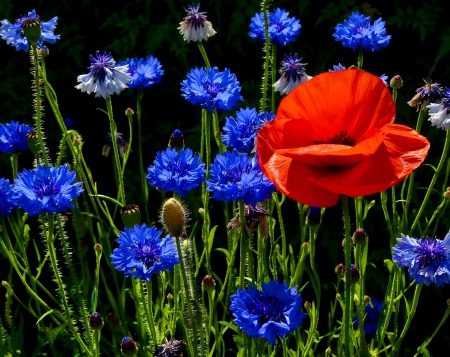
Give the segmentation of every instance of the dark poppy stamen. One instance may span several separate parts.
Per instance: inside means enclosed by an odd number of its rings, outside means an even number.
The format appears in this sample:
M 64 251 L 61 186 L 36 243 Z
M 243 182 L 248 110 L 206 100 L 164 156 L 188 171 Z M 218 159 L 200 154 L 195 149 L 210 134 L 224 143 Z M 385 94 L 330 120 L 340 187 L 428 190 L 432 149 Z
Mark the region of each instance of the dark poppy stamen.
M 338 133 L 332 138 L 325 141 L 314 140 L 314 144 L 331 144 L 344 145 L 351 146 L 353 147 L 356 143 L 354 139 L 348 134 L 346 130 L 345 130 Z

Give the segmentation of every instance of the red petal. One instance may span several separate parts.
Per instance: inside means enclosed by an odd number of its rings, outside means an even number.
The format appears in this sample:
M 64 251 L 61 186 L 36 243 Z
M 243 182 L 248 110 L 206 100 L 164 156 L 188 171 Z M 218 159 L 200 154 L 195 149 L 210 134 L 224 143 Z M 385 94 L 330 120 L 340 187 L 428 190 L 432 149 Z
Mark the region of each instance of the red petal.
M 356 70 L 341 70 L 341 71 L 322 73 L 294 89 L 287 97 L 283 99 L 278 110 L 276 120 L 283 118 L 298 119 L 305 119 L 310 121 L 314 133 L 313 140 L 326 142 L 337 134 L 346 131 L 357 143 L 370 128 L 380 128 L 394 120 L 395 116 L 395 104 L 392 99 L 390 91 L 379 78 L 367 72 Z M 284 132 L 289 136 L 298 134 L 293 132 Z

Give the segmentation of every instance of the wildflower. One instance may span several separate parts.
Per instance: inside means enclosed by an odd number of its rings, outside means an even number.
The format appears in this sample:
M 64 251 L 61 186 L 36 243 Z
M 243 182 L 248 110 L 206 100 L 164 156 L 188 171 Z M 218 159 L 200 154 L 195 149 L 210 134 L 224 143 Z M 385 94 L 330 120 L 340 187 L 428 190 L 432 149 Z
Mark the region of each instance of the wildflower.
M 207 19 L 206 12 L 199 12 L 200 4 L 197 5 L 189 5 L 186 11 L 187 15 L 181 23 L 180 21 L 180 26 L 178 29 L 183 36 L 184 40 L 188 41 L 194 41 L 194 42 L 206 40 L 210 37 L 217 33 L 212 27 L 211 22 L 206 20 Z
M 204 170 L 205 164 L 200 161 L 200 157 L 190 149 L 183 149 L 178 152 L 174 149 L 167 148 L 165 151 L 158 152 L 152 166 L 147 167 L 148 174 L 146 177 L 149 185 L 155 187 L 168 191 L 175 191 L 182 196 L 186 196 L 189 191 L 200 186 L 204 180 L 204 175 L 206 171 Z
M 127 85 L 128 88 L 133 89 L 137 88 L 142 90 L 147 89 L 153 86 L 153 84 L 161 83 L 161 79 L 164 71 L 160 62 L 156 57 L 150 56 L 145 57 L 147 58 L 139 58 L 127 59 L 124 61 L 118 63 L 117 66 L 121 66 L 128 65 L 128 69 L 127 73 L 131 76 L 131 81 Z
M 119 238 L 115 240 L 119 244 L 119 248 L 115 248 L 111 256 L 111 262 L 117 270 L 124 271 L 125 276 L 139 278 L 143 280 L 150 281 L 152 276 L 168 269 L 172 270 L 175 264 L 179 263 L 176 247 L 174 242 L 168 235 L 161 240 L 162 231 L 158 230 L 153 226 L 149 229 L 145 223 L 140 226 L 135 225 L 133 229 L 125 228 L 124 231 L 119 232 Z
M 344 20 L 344 24 L 338 24 L 335 28 L 333 35 L 336 39 L 336 41 L 340 41 L 344 46 L 353 50 L 360 48 L 364 50 L 374 52 L 382 49 L 388 46 L 391 36 L 386 34 L 385 22 L 380 19 L 375 20 L 373 24 L 370 24 L 371 20 L 370 16 L 365 17 L 358 12 L 353 12 L 348 18 L 348 20 Z
M 7 19 L 1 21 L 0 36 L 10 45 L 15 47 L 17 51 L 22 50 L 26 52 L 30 49 L 30 44 L 24 33 L 24 22 L 25 25 L 31 21 L 40 24 L 41 32 L 40 37 L 36 44 L 36 46 L 42 49 L 46 48 L 43 44 L 43 42 L 47 42 L 53 44 L 60 38 L 60 35 L 55 35 L 54 31 L 57 24 L 57 16 L 46 22 L 39 20 L 39 17 L 34 9 L 32 11 L 16 20 L 14 24 L 10 23 Z
M 247 232 L 250 237 L 256 229 L 260 226 L 261 228 L 261 232 L 263 237 L 268 238 L 267 221 L 267 217 L 269 216 L 269 212 L 265 209 L 263 205 L 257 204 L 254 208 L 251 204 L 245 205 L 244 215 L 245 227 Z M 230 229 L 229 231 L 229 235 L 238 228 L 240 227 L 240 223 L 239 208 L 234 211 L 238 212 L 234 218 L 230 220 L 229 224 L 226 227 Z
M 9 216 L 11 208 L 14 208 L 14 203 L 12 200 L 12 194 L 11 190 L 12 186 L 9 181 L 8 179 L 0 178 L 0 217 L 4 215 Z
M 294 56 L 290 55 L 286 55 L 285 59 L 281 63 L 281 67 L 279 71 L 281 75 L 279 80 L 273 84 L 275 91 L 279 91 L 281 95 L 282 94 L 287 94 L 299 85 L 307 81 L 312 78 L 305 73 L 305 69 L 306 63 L 299 63 L 303 59 L 298 57 L 297 53 Z
M 268 283 L 262 283 L 262 288 L 260 291 L 254 284 L 245 290 L 237 289 L 237 293 L 230 297 L 231 301 L 230 311 L 235 318 L 234 323 L 242 330 L 246 332 L 248 336 L 256 338 L 261 337 L 267 339 L 270 344 L 275 345 L 277 335 L 282 339 L 289 333 L 297 329 L 302 323 L 307 314 L 300 311 L 302 304 L 301 294 L 298 293 L 296 287 L 288 288 L 286 282 L 272 281 Z
M 14 180 L 14 184 L 11 189 L 13 194 L 13 199 L 17 206 L 24 209 L 31 217 L 41 213 L 59 213 L 75 207 L 71 203 L 73 199 L 79 197 L 84 190 L 81 186 L 81 182 L 74 183 L 76 178 L 76 173 L 69 171 L 69 166 L 66 164 L 55 168 L 51 166 L 45 167 L 40 165 L 35 169 L 27 171 L 26 169 L 21 173 L 18 174 L 18 178 Z
M 395 104 L 388 88 L 375 76 L 363 71 L 355 70 L 342 70 L 342 71 L 322 73 L 295 89 L 281 102 L 276 119 L 266 124 L 258 133 L 257 149 L 260 166 L 263 172 L 277 187 L 285 195 L 309 206 L 330 207 L 336 204 L 341 194 L 353 197 L 364 196 L 382 191 L 398 183 L 422 163 L 426 156 L 429 148 L 429 141 L 412 129 L 402 125 L 392 124 L 395 117 Z
M 401 238 L 397 238 L 397 243 L 393 248 L 393 261 L 398 263 L 398 268 L 407 267 L 411 280 L 415 279 L 417 284 L 422 283 L 428 284 L 433 283 L 439 287 L 444 285 L 444 283 L 450 284 L 450 231 L 443 241 L 436 238 L 425 238 L 417 239 L 401 234 Z
M 102 329 L 104 325 L 104 321 L 101 315 L 97 312 L 93 312 L 90 317 L 89 320 L 89 325 L 92 330 L 100 330 Z
M 416 107 L 418 112 L 422 104 L 423 109 L 427 108 L 430 103 L 435 103 L 440 104 L 444 91 L 443 87 L 441 87 L 439 83 L 431 83 L 431 79 L 422 79 L 426 84 L 422 87 L 418 88 L 416 91 L 417 94 L 407 103 L 412 107 Z
M 223 143 L 228 147 L 234 148 L 239 151 L 243 151 L 248 153 L 253 149 L 254 143 L 258 130 L 268 121 L 273 119 L 274 115 L 270 112 L 266 112 L 259 114 L 256 109 L 247 107 L 246 109 L 241 108 L 240 110 L 236 112 L 236 120 L 232 117 L 226 117 L 226 123 L 223 129 L 225 133 L 222 137 Z
M 202 280 L 202 286 L 206 291 L 210 292 L 214 291 L 216 285 L 215 280 L 211 275 L 206 275 Z
M 394 89 L 400 89 L 403 85 L 403 81 L 401 77 L 402 76 L 396 75 L 392 77 L 390 81 L 390 87 Z
M 174 147 L 178 151 L 184 148 L 184 137 L 181 131 L 177 129 L 175 129 L 171 135 L 171 136 L 169 140 L 168 146 L 170 149 L 174 149 Z
M 370 303 L 365 306 L 364 330 L 366 335 L 372 336 L 375 335 L 378 327 L 378 321 L 384 305 L 384 302 L 379 301 L 375 298 L 370 299 Z M 355 329 L 358 328 L 359 322 L 358 316 L 355 316 L 353 320 L 353 326 Z
M 154 352 L 154 357 L 183 357 L 182 348 L 182 347 L 186 345 L 186 343 L 182 340 L 175 340 L 173 337 L 171 340 L 167 340 L 167 338 L 166 338 L 164 343 L 155 347 Z
M 0 152 L 8 152 L 11 154 L 17 153 L 28 149 L 29 147 L 27 141 L 27 133 L 33 130 L 31 127 L 25 124 L 20 124 L 12 120 L 11 123 L 3 124 L 0 123 Z
M 124 134 L 116 132 L 116 141 L 120 156 L 123 158 L 123 157 L 126 151 L 127 153 L 129 149 L 128 143 L 124 140 Z M 110 151 L 113 146 L 111 133 L 108 133 L 106 137 L 106 144 L 103 146 L 102 153 L 103 156 L 108 157 Z
M 102 96 L 104 99 L 109 98 L 111 94 L 115 93 L 118 94 L 127 87 L 127 84 L 132 80 L 131 76 L 127 73 L 129 66 L 125 65 L 118 66 L 110 54 L 101 54 L 97 50 L 96 56 L 90 55 L 91 64 L 88 68 L 90 72 L 84 75 L 79 75 L 76 81 L 81 83 L 74 87 L 84 92 L 90 93 L 94 91 L 96 97 Z
M 202 109 L 206 109 L 213 113 L 215 109 L 219 111 L 227 110 L 231 110 L 242 98 L 240 94 L 241 89 L 240 84 L 237 80 L 235 74 L 230 73 L 229 69 L 225 68 L 224 72 L 219 72 L 218 67 L 208 68 L 209 69 L 197 68 L 192 69 L 185 80 L 181 83 L 182 96 L 193 105 L 200 105 Z
M 121 347 L 121 352 L 124 356 L 128 357 L 132 357 L 136 356 L 138 349 L 137 345 L 136 344 L 132 338 L 128 337 L 124 337 L 122 340 Z
M 64 121 L 64 123 L 67 129 L 69 130 L 73 128 L 73 121 L 69 118 L 65 118 Z
M 329 69 L 329 73 L 330 72 L 338 71 L 346 69 L 345 66 L 344 66 L 339 63 L 338 65 L 333 65 L 333 69 Z
M 427 109 L 430 116 L 428 121 L 431 121 L 432 125 L 438 128 L 442 128 L 447 131 L 450 127 L 450 88 L 446 88 L 441 99 L 440 103 L 432 103 L 426 106 Z
M 233 200 L 244 200 L 245 204 L 250 204 L 256 207 L 256 203 L 268 199 L 275 190 L 275 186 L 264 176 L 259 167 L 256 156 L 252 159 L 245 153 L 239 154 L 235 148 L 232 153 L 227 151 L 222 154 L 217 155 L 211 167 L 210 174 L 210 178 L 207 182 L 207 191 L 213 192 L 212 199 L 221 200 L 225 200 L 229 203 Z
M 293 41 L 295 41 L 297 36 L 299 36 L 301 27 L 300 22 L 295 16 L 291 18 L 289 17 L 289 12 L 287 12 L 283 9 L 277 8 L 274 12 L 268 13 L 268 30 L 270 41 L 274 44 L 284 46 Z M 256 13 L 251 20 L 249 36 L 254 39 L 258 40 L 265 41 L 265 30 L 263 13 Z

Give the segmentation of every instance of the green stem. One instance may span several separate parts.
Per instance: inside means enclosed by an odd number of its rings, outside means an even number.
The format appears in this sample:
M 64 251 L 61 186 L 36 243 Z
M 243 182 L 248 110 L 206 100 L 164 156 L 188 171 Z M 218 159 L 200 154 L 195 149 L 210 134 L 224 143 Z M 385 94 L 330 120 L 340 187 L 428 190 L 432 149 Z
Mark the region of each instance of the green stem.
M 287 258 L 286 260 L 287 252 L 287 242 L 285 230 L 284 222 L 281 210 L 281 203 L 278 198 L 278 192 L 274 192 L 272 196 L 274 200 L 277 209 L 278 219 L 280 227 L 281 234 L 282 240 L 282 268 L 284 276 L 286 277 L 288 276 L 287 265 Z
M 95 351 L 95 356 L 98 357 L 100 356 L 100 330 L 94 330 L 93 333 L 94 337 Z
M 142 112 L 141 103 L 143 95 L 143 91 L 139 89 L 137 97 L 137 108 L 138 130 L 138 144 L 139 162 L 139 166 L 141 182 L 142 191 L 145 209 L 146 216 L 147 218 L 147 222 L 150 222 L 149 214 L 148 201 L 148 184 L 146 180 L 146 177 L 143 160 L 143 154 L 142 147 L 143 149 L 142 128 Z
M 98 298 L 99 282 L 99 278 L 101 266 L 100 264 L 102 255 L 101 249 L 100 252 L 95 251 L 96 255 L 96 265 L 95 274 L 94 291 L 94 295 L 93 312 L 97 311 Z
M 17 178 L 18 174 L 18 158 L 17 154 L 13 154 L 10 156 L 11 168 L 12 166 L 13 179 Z
M 358 69 L 362 69 L 363 63 L 363 49 L 361 48 L 359 48 L 359 50 L 357 62 L 357 67 Z
M 402 342 L 409 328 L 416 311 L 417 306 L 420 294 L 420 293 L 423 283 L 419 283 L 416 287 L 414 294 L 413 300 L 410 311 L 409 312 L 407 320 L 405 324 L 402 332 L 394 347 L 390 353 L 388 357 L 394 357 L 397 353 L 397 352 L 400 348 Z
M 276 62 L 276 51 L 277 47 L 274 43 L 272 46 L 271 67 L 272 72 L 271 75 L 272 82 L 271 89 L 271 109 L 272 113 L 275 113 L 275 90 L 274 86 L 273 86 L 276 80 L 276 71 L 277 67 Z
M 154 345 L 158 344 L 156 329 L 155 324 L 153 313 L 153 296 L 152 281 L 146 281 L 147 293 L 147 312 L 146 310 L 147 319 L 150 329 L 152 336 L 152 341 Z M 141 287 L 141 292 L 142 294 L 144 290 L 142 286 Z M 145 303 L 145 298 L 143 295 L 143 300 Z M 140 280 L 141 285 L 143 285 L 142 284 L 142 280 Z
M 241 234 L 240 249 L 240 266 L 239 285 L 240 289 L 245 289 L 245 275 L 247 255 L 247 232 L 245 226 L 245 204 L 243 200 L 239 200 L 239 210 L 240 230 Z
M 205 63 L 206 68 L 210 68 L 210 63 L 205 50 L 203 45 L 201 41 L 198 41 L 198 46 L 202 56 Z
M 125 206 L 125 193 L 122 173 L 121 168 L 120 160 L 117 143 L 117 132 L 116 125 L 114 121 L 111 101 L 111 97 L 107 97 L 106 100 L 107 109 L 110 126 L 111 139 L 113 147 L 114 162 L 115 166 L 114 168 L 116 172 L 118 179 L 118 192 L 119 192 L 118 196 L 120 197 L 119 201 Z
M 344 326 L 345 356 L 347 357 L 351 357 L 351 350 L 352 346 L 350 333 L 351 325 L 351 303 L 352 299 L 351 294 L 351 268 L 350 270 L 351 262 L 351 253 L 350 230 L 350 220 L 348 206 L 348 198 L 342 194 L 341 198 L 342 202 L 344 223 L 345 233 L 345 264 L 346 268 L 345 281 L 345 299 Z
M 422 202 L 421 206 L 410 229 L 409 233 L 410 237 L 419 222 L 420 218 L 424 211 L 429 198 L 433 189 L 438 176 L 445 162 L 448 152 L 450 145 L 450 131 L 446 131 L 446 138 L 443 151 L 438 165 L 436 169 L 427 191 L 425 197 Z
M 41 121 L 41 104 L 40 81 L 40 70 L 37 51 L 36 46 L 32 45 L 34 65 L 35 69 L 35 74 L 36 96 L 36 128 L 41 152 L 45 165 L 48 166 L 48 160 L 46 152 L 42 134 Z
M 267 104 L 267 90 L 269 70 L 270 48 L 271 44 L 268 29 L 268 16 L 267 12 L 268 10 L 267 6 L 268 0 L 264 0 L 262 4 L 262 9 L 264 19 L 265 41 L 265 45 L 264 49 L 265 55 L 264 68 L 263 83 L 262 92 L 262 96 L 260 108 L 260 112 L 264 112 L 266 108 Z

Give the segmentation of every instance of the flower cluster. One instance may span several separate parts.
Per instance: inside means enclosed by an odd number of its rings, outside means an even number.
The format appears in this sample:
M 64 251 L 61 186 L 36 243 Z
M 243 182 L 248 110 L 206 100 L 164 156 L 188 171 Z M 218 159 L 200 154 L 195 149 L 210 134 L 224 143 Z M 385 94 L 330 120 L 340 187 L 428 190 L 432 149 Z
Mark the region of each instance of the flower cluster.
M 128 65 L 128 73 L 131 77 L 131 81 L 127 84 L 128 88 L 133 89 L 140 89 L 142 90 L 151 88 L 154 84 L 161 83 L 162 75 L 164 74 L 164 70 L 162 70 L 162 66 L 159 60 L 152 56 L 148 56 L 145 58 L 139 58 L 127 59 L 124 61 L 117 63 L 117 66 L 121 66 Z
M 275 190 L 275 186 L 264 176 L 259 167 L 256 156 L 252 159 L 245 153 L 239 154 L 235 148 L 232 152 L 226 152 L 217 155 L 211 167 L 210 174 L 210 178 L 207 182 L 207 191 L 213 192 L 211 198 L 221 201 L 225 200 L 229 203 L 233 200 L 244 200 L 245 204 L 250 204 L 256 207 L 256 203 L 268 199 Z
M 125 276 L 139 278 L 143 280 L 150 281 L 152 276 L 168 269 L 172 270 L 175 264 L 179 263 L 178 255 L 174 241 L 168 235 L 161 239 L 162 231 L 158 230 L 153 226 L 149 229 L 145 223 L 140 226 L 135 225 L 133 229 L 125 228 L 124 231 L 119 232 L 119 238 L 115 240 L 119 244 L 119 248 L 115 248 L 111 256 L 111 262 L 117 270 L 124 271 Z
M 96 97 L 102 96 L 105 99 L 110 97 L 113 93 L 118 94 L 127 87 L 128 82 L 130 82 L 132 78 L 128 73 L 128 64 L 118 66 L 111 55 L 107 53 L 101 54 L 97 50 L 95 57 L 90 54 L 91 64 L 88 68 L 90 72 L 87 74 L 78 76 L 77 79 L 78 85 L 74 87 L 76 88 L 88 93 L 94 92 Z
M 268 30 L 270 41 L 274 44 L 284 46 L 293 41 L 295 41 L 297 36 L 299 36 L 301 27 L 300 22 L 296 17 L 289 17 L 289 13 L 282 9 L 278 8 L 273 12 L 268 13 Z M 256 13 L 251 20 L 249 36 L 254 39 L 258 40 L 265 41 L 265 30 L 263 13 Z
M 182 149 L 178 153 L 176 149 L 167 148 L 165 151 L 158 152 L 152 166 L 148 167 L 148 174 L 146 177 L 150 185 L 168 191 L 175 191 L 182 196 L 186 196 L 189 191 L 200 186 L 204 180 L 204 175 L 206 171 L 204 170 L 205 164 L 200 161 L 200 157 L 190 149 Z
M 230 72 L 227 68 L 223 72 L 219 72 L 218 67 L 208 68 L 209 69 L 197 68 L 192 69 L 185 80 L 181 83 L 182 96 L 193 105 L 200 105 L 202 109 L 206 109 L 211 112 L 215 110 L 221 111 L 226 110 L 231 110 L 242 98 L 240 94 L 241 89 L 240 84 L 237 80 L 236 76 Z
M 60 38 L 60 35 L 55 35 L 54 31 L 57 25 L 57 16 L 46 22 L 39 20 L 39 17 L 34 9 L 32 11 L 16 20 L 14 24 L 5 19 L 0 22 L 2 25 L 0 28 L 0 36 L 10 45 L 15 47 L 17 51 L 22 50 L 26 52 L 30 49 L 30 44 L 24 33 L 24 22 L 33 20 L 40 24 L 41 30 L 41 36 L 37 43 L 37 47 L 45 49 L 44 42 L 47 42 L 53 44 Z
M 286 95 L 295 88 L 299 85 L 307 81 L 312 78 L 305 73 L 305 69 L 306 63 L 301 63 L 302 58 L 298 58 L 297 53 L 293 56 L 289 53 L 281 63 L 281 67 L 279 71 L 281 75 L 280 79 L 276 82 L 273 85 L 276 91 Z
M 444 92 L 440 103 L 431 103 L 428 105 L 426 107 L 430 116 L 429 121 L 431 121 L 432 125 L 438 128 L 442 128 L 447 131 L 450 127 L 450 88 L 446 88 Z
M 20 124 L 12 120 L 11 123 L 3 124 L 0 123 L 0 152 L 9 152 L 10 154 L 19 153 L 17 152 L 28 150 L 27 134 L 33 129 L 31 127 L 25 124 Z
M 407 267 L 410 275 L 411 279 L 415 279 L 417 284 L 422 283 L 428 284 L 433 283 L 439 287 L 445 284 L 450 284 L 450 231 L 443 241 L 435 238 L 427 238 L 417 239 L 401 234 L 401 238 L 397 238 L 397 243 L 393 248 L 393 261 L 398 263 L 398 268 Z
M 240 110 L 236 112 L 236 120 L 232 117 L 226 117 L 226 123 L 222 130 L 226 133 L 222 137 L 223 143 L 228 147 L 234 148 L 240 151 L 250 153 L 254 146 L 254 141 L 258 131 L 265 123 L 271 120 L 275 117 L 271 112 L 264 112 L 259 115 L 256 109 L 247 107 L 246 109 L 241 108 Z
M 41 213 L 59 213 L 75 207 L 72 204 L 72 200 L 80 196 L 84 190 L 81 186 L 81 182 L 75 182 L 76 176 L 76 172 L 69 172 L 69 165 L 62 165 L 55 168 L 51 166 L 44 167 L 40 165 L 37 168 L 29 171 L 25 170 L 18 174 L 18 178 L 14 180 L 14 184 L 11 189 L 13 202 L 31 216 L 37 215 Z
M 298 293 L 296 287 L 288 288 L 286 282 L 272 281 L 268 283 L 263 283 L 260 291 L 254 284 L 245 290 L 237 289 L 237 293 L 230 297 L 231 301 L 230 311 L 235 318 L 234 323 L 242 330 L 246 332 L 248 336 L 256 338 L 260 337 L 267 339 L 270 344 L 275 345 L 277 335 L 282 339 L 289 333 L 297 329 L 302 323 L 307 314 L 300 311 L 302 304 L 301 294 Z
M 189 5 L 187 9 L 186 8 L 187 15 L 181 23 L 180 21 L 180 27 L 178 28 L 183 36 L 184 40 L 188 41 L 200 42 L 207 39 L 217 33 L 212 27 L 211 22 L 207 21 L 207 17 L 205 12 L 199 12 L 200 4 L 197 5 Z
M 361 49 L 372 52 L 380 50 L 388 46 L 391 36 L 386 34 L 385 22 L 378 18 L 371 26 L 371 20 L 370 15 L 366 17 L 358 12 L 353 12 L 343 24 L 338 24 L 335 28 L 333 35 L 336 39 L 336 41 L 340 41 L 344 46 L 353 50 Z

